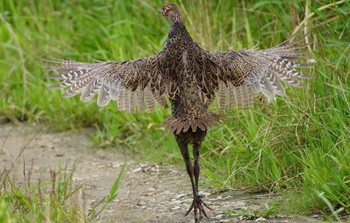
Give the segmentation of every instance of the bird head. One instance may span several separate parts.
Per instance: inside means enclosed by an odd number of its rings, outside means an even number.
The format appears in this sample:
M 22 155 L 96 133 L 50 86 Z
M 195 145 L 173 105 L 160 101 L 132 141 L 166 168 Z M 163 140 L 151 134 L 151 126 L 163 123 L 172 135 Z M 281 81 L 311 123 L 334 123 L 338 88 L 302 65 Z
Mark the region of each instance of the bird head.
M 158 11 L 171 23 L 169 24 L 173 24 L 177 22 L 182 22 L 182 19 L 181 14 L 179 10 L 175 4 L 164 4 L 163 7 Z

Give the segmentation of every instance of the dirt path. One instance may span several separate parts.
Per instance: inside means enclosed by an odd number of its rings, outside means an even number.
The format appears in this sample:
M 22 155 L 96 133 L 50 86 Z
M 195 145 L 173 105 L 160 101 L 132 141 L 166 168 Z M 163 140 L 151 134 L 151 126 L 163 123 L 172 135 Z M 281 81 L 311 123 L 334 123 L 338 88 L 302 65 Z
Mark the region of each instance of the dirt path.
M 52 133 L 45 130 L 38 132 L 41 127 L 17 126 L 10 124 L 0 125 L 0 146 L 5 142 L 4 146 L 0 148 L 0 168 L 15 166 L 19 180 L 21 179 L 23 166 L 23 157 L 27 164 L 34 158 L 34 178 L 44 172 L 49 172 L 50 168 L 57 169 L 69 160 L 73 163 L 76 159 L 80 160 L 79 164 L 74 176 L 74 180 L 78 185 L 83 184 L 88 206 L 92 204 L 108 194 L 110 188 L 117 177 L 123 165 L 127 162 L 127 170 L 122 182 L 118 197 L 107 209 L 101 217 L 101 222 L 150 223 L 183 223 L 194 222 L 191 215 L 184 217 L 185 212 L 191 203 L 191 190 L 188 178 L 182 166 L 159 166 L 155 164 L 143 163 L 138 163 L 131 158 L 121 154 L 108 152 L 95 148 L 89 139 L 89 135 L 93 134 L 93 130 L 84 130 L 77 132 Z M 258 210 L 264 208 L 272 198 L 267 194 L 251 194 L 243 192 L 228 192 L 217 194 L 213 189 L 202 186 L 202 194 L 206 195 L 205 200 L 214 211 L 208 211 L 209 218 L 203 220 L 203 223 L 214 222 L 253 222 L 257 220 L 242 220 L 242 216 L 230 216 L 226 210 Z M 261 220 L 260 222 L 320 222 L 313 218 L 301 217 L 283 217 L 279 216 Z M 25 149 L 16 162 L 15 159 L 26 145 Z

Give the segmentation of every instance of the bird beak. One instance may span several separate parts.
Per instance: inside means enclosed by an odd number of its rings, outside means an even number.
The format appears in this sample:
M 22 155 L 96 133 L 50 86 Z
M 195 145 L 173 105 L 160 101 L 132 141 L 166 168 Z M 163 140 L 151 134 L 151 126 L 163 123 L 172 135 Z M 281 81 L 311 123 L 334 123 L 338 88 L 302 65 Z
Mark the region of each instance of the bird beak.
M 163 9 L 159 9 L 158 11 L 161 15 L 163 13 Z

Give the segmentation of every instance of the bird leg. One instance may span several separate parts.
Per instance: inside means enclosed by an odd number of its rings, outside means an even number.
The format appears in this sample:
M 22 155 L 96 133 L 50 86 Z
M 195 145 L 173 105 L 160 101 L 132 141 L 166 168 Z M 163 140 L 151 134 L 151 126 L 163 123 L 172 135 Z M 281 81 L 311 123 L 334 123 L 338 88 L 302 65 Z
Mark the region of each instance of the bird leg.
M 199 143 L 194 143 L 193 146 L 193 150 L 194 166 L 194 170 L 195 186 L 198 193 L 198 185 L 200 170 L 199 162 L 200 154 L 200 150 L 201 144 Z
M 200 222 L 201 219 L 203 214 L 206 217 L 208 217 L 205 211 L 204 207 L 211 209 L 208 205 L 203 202 L 200 195 L 198 195 L 198 185 L 200 170 L 199 163 L 199 159 L 201 143 L 193 143 L 193 148 L 194 166 L 192 166 L 188 150 L 188 143 L 182 143 L 181 140 L 177 140 L 179 146 L 186 166 L 186 169 L 191 181 L 193 192 L 193 201 L 190 207 L 186 213 L 185 216 L 186 216 L 193 210 L 194 212 L 195 222 Z
M 199 211 L 199 222 L 202 217 L 202 213 L 205 217 L 208 217 L 205 211 L 204 207 L 205 207 L 211 210 L 211 208 L 203 201 L 201 200 L 202 196 L 198 194 L 199 188 L 198 184 L 199 182 L 200 167 L 199 164 L 200 153 L 201 143 L 197 142 L 193 144 L 193 151 L 194 165 L 193 169 L 195 188 L 194 199 L 192 204 L 188 211 L 186 212 L 186 216 L 193 208 L 194 210 L 196 223 L 197 221 L 197 208 Z

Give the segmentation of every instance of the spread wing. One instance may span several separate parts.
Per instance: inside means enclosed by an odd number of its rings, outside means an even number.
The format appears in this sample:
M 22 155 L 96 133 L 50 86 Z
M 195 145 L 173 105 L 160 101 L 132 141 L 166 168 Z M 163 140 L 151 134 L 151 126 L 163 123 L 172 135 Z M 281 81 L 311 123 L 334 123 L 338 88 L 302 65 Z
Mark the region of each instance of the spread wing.
M 297 42 L 300 42 L 303 38 L 291 44 L 283 43 L 275 47 L 264 50 L 251 49 L 225 53 L 221 52 L 209 52 L 208 55 L 210 62 L 216 64 L 216 72 L 210 72 L 211 78 L 217 81 L 215 90 L 217 94 L 220 109 L 223 110 L 225 108 L 232 109 L 235 105 L 238 107 L 246 107 L 251 106 L 254 94 L 262 93 L 269 100 L 273 99 L 278 95 L 282 96 L 286 94 L 281 82 L 285 82 L 290 85 L 300 87 L 304 84 L 297 79 L 310 77 L 297 70 L 297 69 L 311 66 L 297 62 L 306 57 L 303 51 L 306 46 L 296 46 Z
M 121 62 L 110 61 L 95 63 L 87 63 L 68 60 L 59 60 L 49 61 L 57 64 L 52 68 L 61 74 L 52 78 L 63 80 L 59 84 L 53 87 L 60 88 L 67 88 L 62 95 L 66 97 L 71 97 L 81 93 L 81 101 L 85 102 L 90 101 L 98 93 L 97 105 L 102 107 L 107 105 L 111 99 L 117 101 L 119 109 L 130 112 L 135 112 L 137 107 L 140 112 L 147 110 L 151 112 L 155 110 L 156 101 L 166 108 L 165 96 L 167 92 L 167 87 L 166 80 L 162 76 L 160 64 L 163 57 L 159 54 L 151 57 Z

